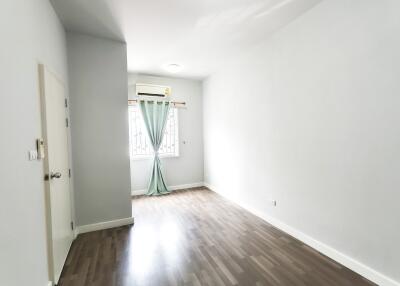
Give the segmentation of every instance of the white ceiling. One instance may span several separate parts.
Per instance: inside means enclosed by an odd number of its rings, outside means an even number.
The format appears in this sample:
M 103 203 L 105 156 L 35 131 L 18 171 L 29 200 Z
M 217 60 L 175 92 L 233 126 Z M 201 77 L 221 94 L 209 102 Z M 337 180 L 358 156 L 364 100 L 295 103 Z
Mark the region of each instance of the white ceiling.
M 76 31 L 127 42 L 128 70 L 132 72 L 136 72 L 160 75 L 169 75 L 163 68 L 167 63 L 176 63 L 185 67 L 177 76 L 202 79 L 207 76 L 230 59 L 237 53 L 260 43 L 269 35 L 316 5 L 322 0 L 51 0 L 55 9 L 67 30 Z

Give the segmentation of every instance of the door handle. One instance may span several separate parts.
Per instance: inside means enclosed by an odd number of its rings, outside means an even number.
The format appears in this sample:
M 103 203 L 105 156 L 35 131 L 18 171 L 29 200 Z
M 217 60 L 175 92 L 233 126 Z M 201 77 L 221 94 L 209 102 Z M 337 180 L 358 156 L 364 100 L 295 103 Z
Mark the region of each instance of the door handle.
M 51 172 L 50 175 L 50 179 L 58 178 L 56 179 L 61 178 L 62 174 L 60 172 L 56 172 L 56 173 Z

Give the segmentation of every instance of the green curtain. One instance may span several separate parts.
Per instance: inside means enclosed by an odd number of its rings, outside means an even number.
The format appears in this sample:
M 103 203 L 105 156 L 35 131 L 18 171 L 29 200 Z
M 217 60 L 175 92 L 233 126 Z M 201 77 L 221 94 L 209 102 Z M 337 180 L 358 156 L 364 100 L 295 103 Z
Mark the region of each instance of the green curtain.
M 168 114 L 170 106 L 168 102 L 144 101 L 140 101 L 140 107 L 143 117 L 148 134 L 153 147 L 154 153 L 154 160 L 151 177 L 149 183 L 147 195 L 159 195 L 166 194 L 170 192 L 167 188 L 163 178 L 161 168 L 161 164 L 158 153 L 163 137 Z

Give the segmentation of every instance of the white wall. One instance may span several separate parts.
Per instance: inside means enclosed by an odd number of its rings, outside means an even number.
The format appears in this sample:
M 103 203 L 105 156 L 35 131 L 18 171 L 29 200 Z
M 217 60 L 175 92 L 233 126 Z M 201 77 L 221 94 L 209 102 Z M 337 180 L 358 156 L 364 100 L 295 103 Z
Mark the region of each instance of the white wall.
M 186 101 L 187 108 L 178 109 L 179 126 L 180 156 L 171 158 L 161 158 L 164 177 L 168 186 L 177 186 L 203 182 L 203 138 L 202 115 L 202 86 L 200 81 L 174 78 L 151 76 L 145 75 L 129 74 L 129 95 L 132 99 L 135 95 L 135 84 L 140 83 L 157 84 L 171 86 L 172 90 L 172 100 L 179 101 Z M 143 160 L 131 160 L 131 172 L 132 190 L 135 191 L 146 189 L 149 181 L 152 164 L 152 159 L 145 159 Z
M 324 1 L 277 33 L 263 44 L 241 55 L 231 64 L 210 77 L 204 84 L 205 181 L 225 195 L 266 215 L 271 216 L 387 276 L 400 282 L 400 207 L 400 175 L 400 111 L 400 23 L 399 18 L 400 2 L 396 0 L 377 1 L 373 0 L 330 0 Z M 277 208 L 269 204 L 272 199 L 277 200 Z
M 68 33 L 67 37 L 70 92 L 71 126 L 72 138 L 73 170 L 75 197 L 76 221 L 78 226 L 131 217 L 128 133 L 128 111 L 127 107 L 128 89 L 126 62 L 126 44 L 114 41 L 75 33 Z
M 35 139 L 41 137 L 41 123 L 38 78 L 38 63 L 43 63 L 67 83 L 67 69 L 65 33 L 48 0 L 5 0 L 1 2 L 0 17 L 0 132 L 1 136 L 0 145 L 0 192 L 1 196 L 0 213 L 2 220 L 0 239 L 0 285 L 15 286 L 20 285 L 43 286 L 47 285 L 48 280 L 45 214 L 43 172 L 43 163 L 39 161 L 29 161 L 27 156 L 28 150 L 35 149 Z

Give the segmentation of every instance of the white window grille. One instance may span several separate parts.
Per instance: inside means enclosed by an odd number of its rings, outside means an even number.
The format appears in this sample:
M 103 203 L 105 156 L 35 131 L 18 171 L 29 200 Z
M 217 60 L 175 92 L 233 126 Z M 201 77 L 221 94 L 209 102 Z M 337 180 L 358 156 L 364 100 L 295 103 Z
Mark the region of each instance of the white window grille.
M 153 156 L 154 152 L 149 138 L 147 132 L 140 108 L 138 105 L 131 105 L 129 108 L 129 124 L 130 146 L 130 152 L 131 158 L 136 159 L 145 158 Z M 168 157 L 179 156 L 178 116 L 178 112 L 177 108 L 171 107 L 169 111 L 162 143 L 159 150 L 160 157 Z

